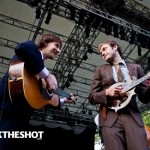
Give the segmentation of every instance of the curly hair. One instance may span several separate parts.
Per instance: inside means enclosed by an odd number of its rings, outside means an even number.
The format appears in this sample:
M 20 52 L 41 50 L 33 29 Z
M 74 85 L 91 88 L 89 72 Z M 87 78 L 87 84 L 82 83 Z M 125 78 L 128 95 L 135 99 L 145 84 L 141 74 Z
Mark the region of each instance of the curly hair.
M 111 40 L 108 40 L 100 44 L 98 48 L 99 48 L 99 49 L 103 46 L 101 45 L 108 44 L 112 47 L 117 46 L 118 53 L 120 54 L 121 58 L 123 58 L 122 49 L 120 45 L 115 41 Z

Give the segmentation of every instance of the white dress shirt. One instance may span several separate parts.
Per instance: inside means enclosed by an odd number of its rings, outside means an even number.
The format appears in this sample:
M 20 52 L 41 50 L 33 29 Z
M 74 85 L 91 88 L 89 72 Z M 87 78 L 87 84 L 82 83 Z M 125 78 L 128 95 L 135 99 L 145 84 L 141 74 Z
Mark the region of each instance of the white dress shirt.
M 38 76 L 43 79 L 48 76 L 49 72 L 47 68 L 45 66 L 42 71 L 38 73 Z M 42 52 L 40 50 L 42 58 L 44 60 Z
M 131 80 L 129 71 L 126 64 L 124 60 L 123 60 L 119 62 L 120 69 L 121 71 L 125 82 L 127 82 Z M 113 65 L 112 67 L 112 72 L 113 70 L 112 75 L 113 73 L 113 79 L 116 81 L 114 82 L 118 82 L 118 78 L 115 67 Z

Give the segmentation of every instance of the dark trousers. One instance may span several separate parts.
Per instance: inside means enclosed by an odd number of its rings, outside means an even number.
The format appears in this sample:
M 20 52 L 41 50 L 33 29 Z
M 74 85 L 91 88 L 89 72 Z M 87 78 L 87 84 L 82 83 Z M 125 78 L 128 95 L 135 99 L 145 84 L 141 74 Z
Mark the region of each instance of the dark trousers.
M 119 113 L 118 118 L 114 125 L 110 128 L 111 127 L 102 127 L 103 138 L 104 140 L 105 150 L 150 150 L 148 146 L 148 140 L 147 140 L 145 128 L 138 125 L 137 123 L 130 114 L 129 112 L 125 112 L 123 113 Z

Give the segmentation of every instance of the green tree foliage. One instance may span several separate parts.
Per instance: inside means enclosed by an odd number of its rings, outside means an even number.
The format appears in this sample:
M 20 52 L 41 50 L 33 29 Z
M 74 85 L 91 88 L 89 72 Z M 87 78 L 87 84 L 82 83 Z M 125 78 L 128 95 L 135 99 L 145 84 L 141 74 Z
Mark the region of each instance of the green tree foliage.
M 95 137 L 95 141 L 99 141 L 100 139 L 99 133 L 97 132 L 96 131 Z
M 146 110 L 148 111 L 144 111 L 142 114 L 142 117 L 145 125 L 149 126 L 150 128 L 150 111 Z

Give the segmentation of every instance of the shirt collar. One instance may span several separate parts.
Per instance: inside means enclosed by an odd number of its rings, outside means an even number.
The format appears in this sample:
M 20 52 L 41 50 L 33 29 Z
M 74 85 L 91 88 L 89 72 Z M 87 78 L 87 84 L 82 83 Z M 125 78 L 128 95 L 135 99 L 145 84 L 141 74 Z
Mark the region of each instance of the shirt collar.
M 41 53 L 42 58 L 44 61 L 44 57 L 42 51 L 40 51 Z
M 127 67 L 126 63 L 124 62 L 126 61 L 122 59 L 119 63 L 121 63 L 125 66 Z

